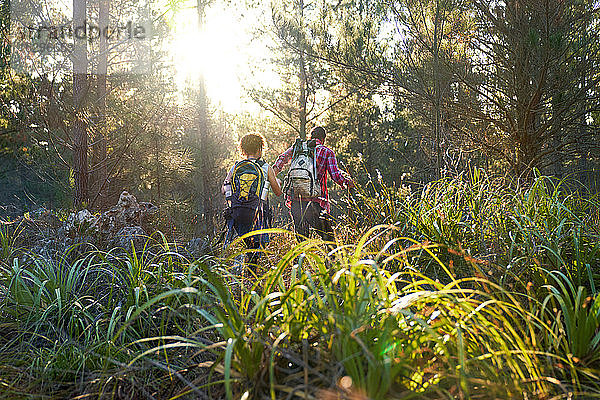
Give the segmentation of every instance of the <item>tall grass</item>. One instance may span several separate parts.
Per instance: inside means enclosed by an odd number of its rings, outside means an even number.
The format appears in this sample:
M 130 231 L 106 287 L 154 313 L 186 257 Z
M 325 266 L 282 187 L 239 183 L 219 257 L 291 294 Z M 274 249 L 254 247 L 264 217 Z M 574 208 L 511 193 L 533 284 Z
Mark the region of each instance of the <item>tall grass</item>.
M 16 225 L 13 223 L 5 222 L 0 219 L 0 264 L 11 264 L 13 258 L 20 250 L 19 238 L 24 229 L 24 227 L 20 224 Z
M 360 214 L 364 229 L 379 224 L 394 224 L 400 228 L 396 235 L 440 244 L 501 267 L 496 272 L 496 278 L 519 277 L 525 282 L 538 279 L 539 268 L 562 270 L 579 285 L 588 282 L 586 269 L 596 270 L 600 265 L 600 198 L 596 195 L 574 191 L 571 182 L 542 176 L 538 176 L 531 185 L 525 188 L 510 189 L 503 180 L 492 178 L 480 169 L 473 169 L 455 178 L 446 178 L 427 184 L 419 190 L 411 190 L 406 187 L 399 189 L 387 186 L 381 181 L 377 182 L 371 181 L 368 186 L 357 190 L 356 196 L 350 198 L 349 206 L 354 214 Z M 440 273 L 435 263 L 431 263 L 429 275 Z M 540 287 L 545 283 L 541 280 L 535 287 Z M 444 261 L 449 262 L 451 258 L 445 257 Z
M 151 237 L 142 249 L 115 249 L 110 252 L 92 251 L 72 262 L 70 249 L 57 262 L 29 255 L 15 258 L 10 266 L 3 263 L 0 283 L 1 303 L 0 311 L 3 340 L 0 353 L 4 365 L 13 365 L 12 373 L 36 378 L 26 382 L 22 388 L 7 389 L 10 395 L 23 391 L 52 393 L 65 387 L 69 388 L 62 396 L 86 391 L 91 380 L 95 390 L 108 396 L 115 390 L 122 390 L 121 385 L 132 385 L 124 377 L 132 375 L 128 363 L 137 355 L 153 345 L 143 341 L 147 338 L 191 331 L 193 322 L 183 319 L 185 308 L 198 305 L 199 297 L 193 299 L 184 291 L 197 277 L 194 273 L 196 263 L 173 251 L 162 237 Z M 143 381 L 133 386 L 144 386 L 155 376 L 153 372 L 134 376 Z
M 573 358 L 544 345 L 542 338 L 560 342 L 556 329 L 545 322 L 547 307 L 541 305 L 528 309 L 521 294 L 511 292 L 483 279 L 475 278 L 458 279 L 451 277 L 449 283 L 443 284 L 419 273 L 410 265 L 393 274 L 385 267 L 403 255 L 372 249 L 367 243 L 376 236 L 373 229 L 354 246 L 341 247 L 326 256 L 318 242 L 306 242 L 287 254 L 279 265 L 264 276 L 262 292 L 248 292 L 254 306 L 250 308 L 243 302 L 237 306 L 224 291 L 215 291 L 219 311 L 208 319 L 216 326 L 225 326 L 233 320 L 239 322 L 234 333 L 230 328 L 223 336 L 226 341 L 221 350 L 222 362 L 219 367 L 226 381 L 228 398 L 238 398 L 246 391 L 257 397 L 281 398 L 286 393 L 314 393 L 314 388 L 335 388 L 344 375 L 351 384 L 343 389 L 375 399 L 415 396 L 429 398 L 460 396 L 511 398 L 527 393 L 539 398 L 579 390 L 584 380 Z M 206 285 L 224 287 L 227 277 L 215 274 L 208 277 Z M 556 376 L 555 363 L 568 369 L 565 383 L 549 376 Z M 418 244 L 408 251 L 432 251 L 433 246 Z M 291 276 L 287 281 L 282 278 L 288 268 Z M 284 374 L 292 366 L 296 372 Z
M 353 225 L 356 235 L 336 244 L 310 240 L 291 246 L 281 238 L 279 247 L 269 249 L 257 277 L 234 266 L 238 253 L 190 258 L 180 247 L 159 234 L 150 237 L 144 246 L 76 254 L 75 249 L 56 261 L 27 255 L 10 238 L 7 255 L 0 264 L 0 393 L 3 397 L 158 398 L 354 399 L 447 398 L 600 398 L 600 320 L 598 294 L 598 199 L 568 192 L 564 183 L 540 177 L 528 189 L 510 190 L 475 169 L 463 177 L 433 182 L 417 193 L 383 186 L 375 193 L 362 188 L 350 211 L 361 214 L 364 225 Z M 270 230 L 271 236 L 292 237 L 289 232 Z

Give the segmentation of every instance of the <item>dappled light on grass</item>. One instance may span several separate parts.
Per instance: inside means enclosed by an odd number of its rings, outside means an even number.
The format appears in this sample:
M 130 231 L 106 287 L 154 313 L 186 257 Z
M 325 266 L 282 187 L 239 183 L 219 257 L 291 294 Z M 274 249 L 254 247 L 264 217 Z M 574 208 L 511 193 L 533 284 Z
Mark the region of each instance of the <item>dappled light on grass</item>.
M 381 202 L 377 214 L 365 208 L 365 230 L 358 223 L 353 229 L 365 232 L 333 244 L 311 239 L 295 244 L 292 232 L 275 229 L 268 231 L 273 238 L 254 273 L 239 261 L 246 251 L 240 238 L 224 251 L 196 258 L 157 232 L 141 246 L 104 251 L 68 252 L 59 260 L 48 260 L 32 255 L 19 245 L 18 231 L 5 231 L 1 265 L 2 376 L 37 377 L 0 388 L 8 395 L 63 391 L 65 397 L 214 398 L 320 398 L 372 399 L 415 398 L 590 398 L 600 396 L 598 274 L 597 232 L 588 223 L 599 205 L 596 198 L 578 199 L 568 194 L 560 195 L 543 177 L 524 193 L 495 188 L 485 177 L 463 181 L 439 181 L 417 195 L 369 199 L 365 190 L 361 202 Z M 465 204 L 459 214 L 451 204 Z
M 537 346 L 537 336 L 554 335 L 539 317 L 527 311 L 516 296 L 491 282 L 475 278 L 457 280 L 450 276 L 444 284 L 426 277 L 409 268 L 392 274 L 384 266 L 396 257 L 386 252 L 378 252 L 381 263 L 369 255 L 374 253 L 369 247 L 378 232 L 392 228 L 383 226 L 374 229 L 354 246 L 336 249 L 328 254 L 322 251 L 323 242 L 305 241 L 285 255 L 277 266 L 261 277 L 259 284 L 241 292 L 238 299 L 232 298 L 225 284 L 235 276 L 215 273 L 205 267 L 205 284 L 215 297 L 214 306 L 199 313 L 219 331 L 224 341 L 222 346 L 210 348 L 221 357 L 210 367 L 223 376 L 226 398 L 237 398 L 242 390 L 251 389 L 255 395 L 270 392 L 272 398 L 278 398 L 277 393 L 303 393 L 308 382 L 312 387 L 336 386 L 333 377 L 343 370 L 351 378 L 357 393 L 364 393 L 370 398 L 387 398 L 394 395 L 401 397 L 410 392 L 442 397 L 445 391 L 476 394 L 492 392 L 503 399 L 523 392 L 551 394 L 557 392 L 554 383 L 545 378 L 553 369 L 551 360 L 571 366 L 571 373 L 577 374 L 572 362 L 564 357 Z M 290 272 L 288 279 L 282 279 L 286 269 Z M 290 367 L 298 373 L 284 374 Z

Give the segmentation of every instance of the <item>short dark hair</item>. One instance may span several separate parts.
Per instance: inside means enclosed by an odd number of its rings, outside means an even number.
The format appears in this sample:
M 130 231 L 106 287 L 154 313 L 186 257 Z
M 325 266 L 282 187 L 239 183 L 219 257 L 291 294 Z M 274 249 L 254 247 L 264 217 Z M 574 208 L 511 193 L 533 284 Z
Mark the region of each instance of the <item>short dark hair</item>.
M 241 151 L 247 155 L 257 155 L 258 151 L 263 149 L 266 143 L 265 139 L 262 135 L 254 133 L 249 133 L 251 134 L 247 134 L 241 138 L 239 146 Z
M 324 141 L 326 137 L 326 132 L 324 128 L 320 126 L 317 126 L 312 129 L 310 134 L 311 138 L 316 139 L 320 139 L 318 140 Z

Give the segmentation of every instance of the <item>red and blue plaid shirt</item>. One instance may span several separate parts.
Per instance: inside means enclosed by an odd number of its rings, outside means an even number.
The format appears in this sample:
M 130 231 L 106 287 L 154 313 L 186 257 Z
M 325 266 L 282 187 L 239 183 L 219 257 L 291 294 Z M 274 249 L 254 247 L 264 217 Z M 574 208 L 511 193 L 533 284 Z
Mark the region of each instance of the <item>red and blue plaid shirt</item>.
M 316 155 L 317 177 L 320 183 L 322 196 L 315 199 L 307 199 L 307 201 L 315 201 L 328 212 L 330 212 L 330 207 L 329 196 L 327 186 L 327 170 L 335 182 L 342 186 L 350 185 L 351 180 L 346 177 L 338 167 L 337 161 L 333 150 L 323 145 L 320 140 L 316 139 L 317 144 L 316 151 Z M 293 147 L 291 147 L 280 155 L 272 167 L 277 175 L 291 159 L 293 154 Z M 290 200 L 288 197 L 288 205 Z

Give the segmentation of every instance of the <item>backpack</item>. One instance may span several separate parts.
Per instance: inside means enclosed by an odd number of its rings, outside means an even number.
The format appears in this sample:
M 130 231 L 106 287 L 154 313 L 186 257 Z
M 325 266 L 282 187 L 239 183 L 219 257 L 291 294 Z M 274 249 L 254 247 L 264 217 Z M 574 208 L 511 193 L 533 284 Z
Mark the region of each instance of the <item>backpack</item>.
M 258 214 L 259 209 L 261 205 L 261 199 L 266 201 L 266 196 L 268 192 L 269 186 L 267 178 L 268 170 L 268 164 L 262 160 L 243 160 L 236 163 L 234 167 L 231 179 L 231 186 L 232 190 L 231 201 L 231 206 L 232 218 L 239 223 L 244 224 L 253 224 Z
M 292 199 L 307 198 L 315 198 L 322 196 L 320 182 L 318 181 L 316 161 L 316 150 L 317 144 L 315 139 L 305 140 L 298 138 L 295 142 L 293 148 L 293 153 L 289 171 L 285 179 L 283 191 Z

